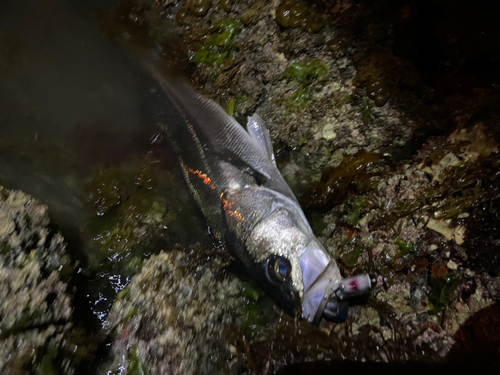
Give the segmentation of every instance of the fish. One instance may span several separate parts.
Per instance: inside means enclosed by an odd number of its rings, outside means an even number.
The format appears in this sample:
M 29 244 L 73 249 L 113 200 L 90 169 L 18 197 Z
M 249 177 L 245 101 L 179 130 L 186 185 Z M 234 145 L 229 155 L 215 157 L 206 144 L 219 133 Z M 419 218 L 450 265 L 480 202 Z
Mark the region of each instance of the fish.
M 152 66 L 146 66 L 153 80 L 160 84 L 152 83 L 148 90 L 158 123 L 172 147 L 183 175 L 185 182 L 202 212 L 213 235 L 220 240 L 247 273 L 275 302 L 285 313 L 301 315 L 311 323 L 318 324 L 323 318 L 332 321 L 343 321 L 348 317 L 348 298 L 369 292 L 376 281 L 373 275 L 363 274 L 344 280 L 338 266 L 314 234 L 297 199 L 277 167 L 270 134 L 262 118 L 257 113 L 248 118 L 247 129 L 226 113 L 220 105 L 195 91 L 187 80 L 165 76 Z

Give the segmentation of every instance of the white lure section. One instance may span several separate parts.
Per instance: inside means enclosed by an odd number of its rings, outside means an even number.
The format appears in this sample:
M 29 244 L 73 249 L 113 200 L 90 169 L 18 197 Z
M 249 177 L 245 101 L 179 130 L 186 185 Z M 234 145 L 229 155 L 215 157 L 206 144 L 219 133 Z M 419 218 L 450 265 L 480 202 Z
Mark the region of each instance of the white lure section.
M 256 113 L 250 117 L 248 117 L 247 130 L 250 135 L 254 141 L 264 152 L 276 167 L 276 163 L 269 131 L 266 126 L 262 118 Z
M 302 307 L 303 317 L 307 319 L 310 323 L 313 321 L 317 312 L 321 302 L 325 295 L 325 290 L 328 284 L 334 281 L 340 282 L 341 278 L 340 272 L 334 261 L 331 260 L 323 250 L 317 247 L 309 246 L 304 249 L 299 258 L 304 280 L 304 293 Z

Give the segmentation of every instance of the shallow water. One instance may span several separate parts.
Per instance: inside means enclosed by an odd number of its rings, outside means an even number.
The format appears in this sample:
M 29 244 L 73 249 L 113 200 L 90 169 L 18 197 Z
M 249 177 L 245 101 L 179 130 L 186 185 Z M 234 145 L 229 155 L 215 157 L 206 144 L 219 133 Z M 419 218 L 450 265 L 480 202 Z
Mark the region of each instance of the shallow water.
M 136 73 L 139 66 L 124 51 L 101 35 L 94 11 L 116 5 L 116 1 L 83 1 L 47 0 L 42 2 L 22 1 L 3 1 L 0 5 L 0 176 L 0 184 L 9 189 L 20 189 L 48 205 L 53 221 L 70 243 L 68 250 L 81 267 L 77 272 L 86 274 L 89 279 L 76 296 L 87 299 L 79 304 L 91 310 L 102 324 L 115 294 L 129 282 L 123 264 L 136 256 L 147 256 L 161 248 L 170 248 L 177 242 L 187 245 L 211 240 L 203 223 L 198 230 L 184 231 L 192 220 L 204 223 L 193 202 L 187 198 L 182 186 L 174 176 L 173 161 L 165 140 L 161 141 L 149 103 L 143 94 L 145 89 Z M 156 191 L 170 194 L 168 202 L 177 218 L 176 223 L 162 228 L 160 235 L 163 240 L 156 248 L 143 254 L 140 250 L 132 250 L 118 257 L 111 255 L 103 260 L 101 255 L 97 254 L 95 236 L 88 228 L 88 223 L 95 220 L 96 213 L 88 202 L 88 186 L 98 167 L 102 168 L 133 169 L 137 159 L 144 159 L 145 155 L 158 164 L 157 173 L 163 174 Z

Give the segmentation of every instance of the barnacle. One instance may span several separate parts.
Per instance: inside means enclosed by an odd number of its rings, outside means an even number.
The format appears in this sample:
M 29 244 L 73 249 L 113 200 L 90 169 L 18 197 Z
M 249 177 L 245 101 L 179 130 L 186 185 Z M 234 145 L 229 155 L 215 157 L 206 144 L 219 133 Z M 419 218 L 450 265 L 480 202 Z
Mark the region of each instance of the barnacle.
M 419 190 L 414 199 L 395 199 L 387 206 L 371 221 L 372 225 L 384 228 L 392 228 L 400 218 L 411 215 L 419 222 L 430 227 L 440 223 L 449 226 L 450 234 L 448 238 L 458 229 L 456 240 L 463 241 L 463 228 L 457 227 L 453 229 L 446 221 L 488 202 L 492 202 L 500 198 L 496 184 L 500 162 L 495 154 L 498 150 L 496 142 L 483 134 L 484 127 L 477 125 L 467 137 L 463 131 L 460 135 L 456 132 L 451 135 L 447 144 L 438 148 L 426 157 L 420 168 L 432 177 L 432 184 Z M 444 230 L 436 228 L 442 234 Z M 454 159 L 450 157 L 450 153 L 454 155 Z

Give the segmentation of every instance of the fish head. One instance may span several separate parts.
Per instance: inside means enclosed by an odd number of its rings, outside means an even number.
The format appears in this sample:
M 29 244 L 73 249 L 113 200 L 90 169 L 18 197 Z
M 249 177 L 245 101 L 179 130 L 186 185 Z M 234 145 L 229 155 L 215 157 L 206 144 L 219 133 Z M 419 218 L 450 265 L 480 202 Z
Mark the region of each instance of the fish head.
M 228 226 L 227 243 L 233 244 L 234 255 L 242 262 L 248 275 L 257 282 L 260 286 L 275 302 L 280 308 L 292 315 L 297 311 L 301 311 L 304 318 L 313 323 L 318 323 L 323 318 L 333 321 L 344 321 L 347 317 L 348 306 L 345 300 L 357 290 L 367 291 L 372 284 L 359 279 L 345 284 L 337 265 L 314 235 L 302 211 L 297 203 L 269 189 L 256 186 L 250 186 L 232 190 L 223 194 L 225 219 Z
M 275 253 L 268 256 L 264 261 L 257 264 L 258 272 L 254 272 L 253 275 L 257 276 L 259 283 L 264 290 L 275 302 L 281 309 L 290 314 L 295 313 L 300 307 L 300 286 L 294 281 L 297 273 L 293 265 L 297 261 L 284 254 Z
M 341 322 L 346 320 L 348 312 L 348 304 L 338 293 L 343 286 L 343 280 L 336 262 L 328 256 L 323 247 L 314 237 L 308 244 L 295 251 L 271 254 L 257 266 L 259 272 L 252 272 L 253 276 L 257 276 L 260 280 L 259 284 L 275 301 L 283 310 L 291 314 L 301 311 L 302 317 L 313 323 L 318 324 L 323 318 L 330 321 Z
M 275 301 L 285 311 L 292 314 L 297 310 L 302 312 L 303 317 L 312 322 L 321 309 L 320 318 L 325 311 L 325 316 L 331 320 L 345 320 L 346 310 L 346 304 L 338 302 L 335 298 L 328 300 L 328 307 L 323 303 L 327 287 L 333 285 L 338 286 L 342 279 L 339 269 L 313 234 L 302 214 L 290 203 L 277 204 L 274 198 L 274 204 L 266 207 L 272 207 L 267 212 L 265 219 L 261 220 L 252 229 L 245 242 L 246 252 L 250 257 L 248 264 L 252 265 L 248 272 Z M 254 201 L 253 207 L 257 212 L 264 199 Z

